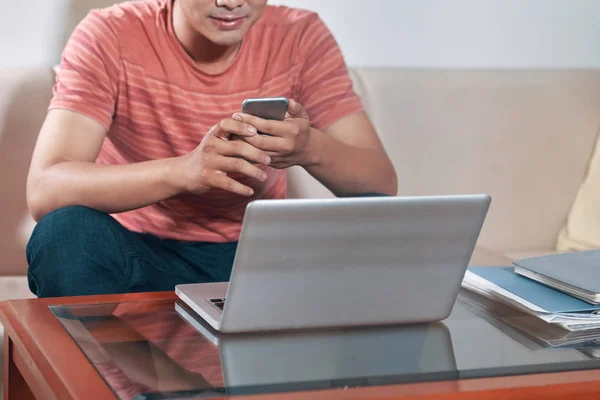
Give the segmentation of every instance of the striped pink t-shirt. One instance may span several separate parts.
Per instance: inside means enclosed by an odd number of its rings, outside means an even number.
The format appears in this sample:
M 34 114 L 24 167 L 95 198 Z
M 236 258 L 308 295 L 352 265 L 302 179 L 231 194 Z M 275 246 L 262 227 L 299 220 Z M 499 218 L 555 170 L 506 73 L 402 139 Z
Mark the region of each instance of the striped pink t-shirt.
M 200 70 L 175 37 L 172 24 L 172 0 L 146 0 L 122 3 L 105 9 L 92 11 L 77 27 L 64 51 L 49 109 L 68 109 L 89 116 L 103 125 L 108 132 L 96 162 L 103 164 L 126 164 L 183 155 L 195 149 L 212 125 L 240 110 L 245 98 L 281 96 L 296 99 L 305 107 L 314 127 L 322 130 L 346 115 L 362 110 L 361 101 L 354 91 L 343 57 L 333 36 L 315 13 L 291 8 L 267 6 L 262 16 L 249 31 L 233 64 L 223 74 L 211 75 Z M 249 198 L 214 189 L 203 195 L 182 194 L 143 208 L 113 215 L 121 224 L 133 231 L 148 233 L 161 237 L 189 241 L 226 242 L 238 240 L 245 208 L 253 199 L 279 199 L 285 197 L 286 189 L 285 171 L 264 167 L 269 177 L 265 182 L 238 176 L 240 181 L 254 189 L 255 194 Z

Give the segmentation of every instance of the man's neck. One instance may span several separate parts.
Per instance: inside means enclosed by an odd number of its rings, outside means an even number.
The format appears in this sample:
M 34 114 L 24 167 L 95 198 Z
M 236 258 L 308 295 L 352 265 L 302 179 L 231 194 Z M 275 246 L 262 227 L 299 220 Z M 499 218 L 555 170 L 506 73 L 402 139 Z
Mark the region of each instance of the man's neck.
M 187 22 L 184 15 L 176 1 L 173 8 L 173 27 L 175 35 L 177 39 L 185 51 L 193 58 L 200 69 L 208 73 L 215 74 L 225 71 L 233 62 L 241 46 L 241 43 L 231 46 L 223 46 L 215 44 L 193 29 Z

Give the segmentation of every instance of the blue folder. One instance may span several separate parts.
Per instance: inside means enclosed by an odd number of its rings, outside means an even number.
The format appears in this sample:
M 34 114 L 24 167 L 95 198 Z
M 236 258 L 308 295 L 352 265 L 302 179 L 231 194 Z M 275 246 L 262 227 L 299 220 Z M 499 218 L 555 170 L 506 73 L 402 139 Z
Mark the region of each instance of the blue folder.
M 469 271 L 537 306 L 550 313 L 582 313 L 600 310 L 600 305 L 593 305 L 547 286 L 515 273 L 513 267 L 468 267 Z

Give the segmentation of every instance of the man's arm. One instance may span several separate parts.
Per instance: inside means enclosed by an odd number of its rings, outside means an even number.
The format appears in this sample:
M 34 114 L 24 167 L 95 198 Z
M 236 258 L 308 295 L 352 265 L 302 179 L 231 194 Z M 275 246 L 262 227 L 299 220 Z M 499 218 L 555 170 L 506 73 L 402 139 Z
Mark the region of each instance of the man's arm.
M 395 196 L 397 192 L 397 176 L 392 163 L 385 151 L 371 122 L 364 112 L 358 112 L 347 116 L 336 122 L 322 132 L 314 128 L 310 128 L 307 150 L 307 159 L 304 163 L 304 168 L 337 196 L 343 196 L 368 193 L 377 193 Z
M 184 156 L 123 165 L 110 165 L 94 164 L 106 134 L 106 129 L 92 118 L 71 111 L 56 109 L 49 112 L 40 133 L 33 156 L 27 183 L 27 200 L 29 209 L 35 220 L 56 209 L 71 205 L 86 206 L 107 213 L 117 213 L 143 207 L 171 197 L 182 192 L 201 194 L 213 188 L 219 188 L 247 196 L 252 194 L 251 189 L 228 177 L 227 172 L 238 172 L 263 181 L 263 171 L 239 157 L 263 164 L 268 163 L 266 154 L 242 141 L 224 141 L 230 131 L 242 136 L 252 136 L 246 124 L 232 119 L 226 119 L 212 129 L 195 150 Z
M 369 193 L 397 195 L 397 176 L 391 161 L 387 155 L 372 124 L 364 112 L 351 113 L 331 125 L 323 132 L 313 127 L 305 110 L 298 102 L 290 99 L 287 116 L 284 121 L 265 120 L 248 114 L 241 114 L 242 119 L 260 131 L 268 134 L 244 138 L 245 141 L 265 151 L 272 157 L 271 167 L 285 168 L 295 165 L 303 167 L 337 196 L 348 196 Z
M 106 134 L 105 128 L 94 120 L 79 113 L 62 110 L 50 110 L 41 130 L 32 160 L 27 183 L 27 200 L 30 211 L 36 220 L 51 211 L 69 205 L 84 205 L 108 213 L 119 212 L 134 209 L 177 195 L 178 189 L 170 175 L 173 164 L 173 159 L 160 160 L 143 163 L 120 166 L 99 165 L 94 163 Z

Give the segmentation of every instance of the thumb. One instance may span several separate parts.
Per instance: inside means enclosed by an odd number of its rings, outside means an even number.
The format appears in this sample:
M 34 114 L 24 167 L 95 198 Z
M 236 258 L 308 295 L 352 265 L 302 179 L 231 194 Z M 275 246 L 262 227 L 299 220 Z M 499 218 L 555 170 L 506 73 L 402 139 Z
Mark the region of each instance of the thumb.
M 287 113 L 289 118 L 302 118 L 307 117 L 307 115 L 305 110 L 301 104 L 292 99 L 289 99 L 288 104 L 288 108 Z

